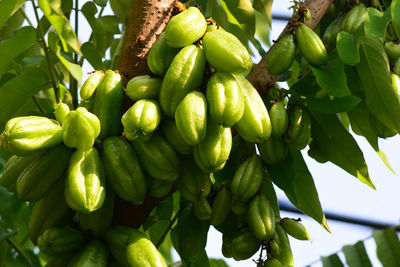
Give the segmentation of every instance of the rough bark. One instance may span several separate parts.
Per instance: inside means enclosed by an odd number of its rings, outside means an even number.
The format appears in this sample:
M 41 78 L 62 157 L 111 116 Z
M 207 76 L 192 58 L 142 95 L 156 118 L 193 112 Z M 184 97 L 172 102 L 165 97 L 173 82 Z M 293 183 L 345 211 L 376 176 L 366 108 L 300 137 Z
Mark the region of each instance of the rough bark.
M 125 79 L 125 84 L 132 78 L 139 75 L 150 74 L 146 60 L 147 53 L 155 41 L 159 34 L 163 32 L 173 12 L 177 0 L 133 0 L 131 9 L 126 22 L 126 28 L 119 60 L 118 69 Z M 116 201 L 113 223 L 115 225 L 120 224 L 136 228 L 140 227 L 144 222 L 154 207 L 158 205 L 163 199 L 147 196 L 142 205 L 135 205 L 119 198 Z M 265 62 L 267 54 L 263 58 L 253 69 L 247 77 L 261 94 L 265 94 L 268 90 L 277 80 L 280 76 L 273 76 L 267 73 Z M 312 19 L 310 23 L 310 27 L 315 27 L 327 10 L 329 6 L 334 0 L 307 0 L 305 4 L 311 11 Z M 174 192 L 177 188 L 173 188 L 170 193 Z
M 257 65 L 254 66 L 252 70 L 247 77 L 247 78 L 260 93 L 260 94 L 265 96 L 270 88 L 277 82 L 279 76 L 269 74 L 266 67 L 266 58 L 270 52 L 268 51 Z M 317 25 L 330 6 L 335 0 L 308 0 L 303 4 L 310 10 L 311 14 L 311 20 L 308 25 L 313 28 Z M 287 26 L 278 39 L 279 40 L 287 28 Z

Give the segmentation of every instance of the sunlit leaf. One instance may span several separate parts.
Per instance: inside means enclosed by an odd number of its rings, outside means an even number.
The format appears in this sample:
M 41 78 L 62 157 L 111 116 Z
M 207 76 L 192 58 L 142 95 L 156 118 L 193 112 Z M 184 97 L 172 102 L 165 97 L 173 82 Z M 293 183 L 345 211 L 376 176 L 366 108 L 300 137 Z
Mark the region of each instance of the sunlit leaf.
M 400 38 L 400 15 L 399 17 L 400 11 L 400 0 L 392 0 L 390 8 L 391 16 L 392 21 L 396 32 L 398 37 Z
M 384 39 L 386 34 L 386 28 L 390 20 L 390 11 L 388 8 L 385 12 L 381 12 L 375 8 L 369 7 L 368 11 L 366 16 L 364 25 L 365 33 L 370 36 L 378 39 L 382 41 L 382 43 Z
M 20 7 L 22 7 L 25 2 L 25 0 L 4 0 L 0 1 L 0 28 Z
M 94 38 L 94 43 L 99 51 L 100 51 L 104 54 L 105 51 L 107 47 L 106 46 L 106 35 L 105 30 L 102 24 L 95 17 L 95 16 L 97 12 L 97 8 L 93 2 L 87 2 L 81 9 L 83 14 L 90 25 L 91 26 Z
M 336 45 L 338 54 L 341 60 L 346 64 L 353 66 L 358 63 L 359 63 L 360 60 L 359 55 L 359 44 L 358 39 L 360 35 L 360 31 L 358 31 L 354 34 L 351 34 L 347 32 L 343 31 L 342 31 L 338 33 Z
M 310 109 L 320 112 L 327 113 L 337 113 L 346 112 L 354 109 L 361 100 L 360 98 L 352 95 L 347 96 L 330 98 L 331 97 L 317 98 L 308 98 L 304 100 L 305 105 Z

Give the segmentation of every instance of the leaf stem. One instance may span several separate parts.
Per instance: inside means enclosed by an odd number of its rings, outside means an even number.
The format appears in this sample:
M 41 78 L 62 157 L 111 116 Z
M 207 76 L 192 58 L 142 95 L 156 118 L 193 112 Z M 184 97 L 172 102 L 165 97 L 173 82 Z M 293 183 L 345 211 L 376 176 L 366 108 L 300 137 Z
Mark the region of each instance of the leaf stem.
M 28 24 L 33 27 L 33 25 L 29 18 L 25 12 L 23 8 L 20 8 L 18 11 L 22 13 L 23 17 L 27 20 Z
M 50 75 L 50 81 L 52 84 L 53 89 L 55 94 L 56 101 L 59 102 L 60 98 L 60 90 L 56 82 L 52 64 L 51 63 L 50 54 L 50 50 L 45 41 L 44 36 L 40 22 L 39 16 L 37 10 L 38 7 L 35 4 L 34 0 L 30 0 L 33 6 L 35 17 L 38 25 L 39 43 L 41 44 L 42 48 L 44 51 L 48 66 Z
M 170 222 L 167 228 L 162 235 L 156 244 L 156 248 L 160 248 L 159 247 L 162 243 L 164 239 L 168 233 L 168 232 L 172 230 L 172 226 L 178 218 L 178 216 L 181 212 L 183 210 L 187 207 L 188 204 L 184 205 L 186 206 L 180 208 L 178 211 L 170 221 Z
M 22 249 L 23 248 L 20 248 L 18 244 L 9 237 L 7 237 L 6 240 L 10 245 L 11 246 L 18 252 L 27 263 L 30 267 L 33 267 L 33 265 L 31 261 Z

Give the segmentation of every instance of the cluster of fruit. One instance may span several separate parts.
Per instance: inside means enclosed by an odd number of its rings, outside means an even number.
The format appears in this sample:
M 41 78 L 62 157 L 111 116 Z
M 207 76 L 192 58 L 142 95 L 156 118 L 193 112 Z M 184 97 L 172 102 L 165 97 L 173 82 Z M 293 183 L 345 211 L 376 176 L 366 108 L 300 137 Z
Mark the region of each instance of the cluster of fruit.
M 115 194 L 121 198 L 137 205 L 143 204 L 146 194 L 162 199 L 177 188 L 182 198 L 182 211 L 171 233 L 171 241 L 184 262 L 196 262 L 202 258 L 210 224 L 223 233 L 223 255 L 239 260 L 250 258 L 260 247 L 267 248 L 269 258 L 265 266 L 271 262 L 294 265 L 287 234 L 303 240 L 310 239 L 302 224 L 294 220 L 279 218 L 279 209 L 271 204 L 276 198 L 271 181 L 266 176 L 264 164 L 276 164 L 285 158 L 289 147 L 302 150 L 310 141 L 310 117 L 301 107 L 294 107 L 288 114 L 282 100 L 275 101 L 269 112 L 257 91 L 243 76 L 251 70 L 252 63 L 249 53 L 237 38 L 216 25 L 209 25 L 198 8 L 191 7 L 172 18 L 148 54 L 148 66 L 155 75 L 134 77 L 126 86 L 126 93 L 135 103 L 122 115 L 123 88 L 120 73 L 112 71 L 96 71 L 85 82 L 80 91 L 81 101 L 78 108 L 71 110 L 66 104 L 60 103 L 55 110 L 56 120 L 37 116 L 18 117 L 9 120 L 1 137 L 1 143 L 12 155 L 0 175 L 0 183 L 10 191 L 16 192 L 22 201 L 36 201 L 29 224 L 30 239 L 46 254 L 54 256 L 47 266 L 82 266 L 88 262 L 97 266 L 107 266 L 108 250 L 121 266 L 167 266 L 164 259 L 150 240 L 140 231 L 120 226 L 110 228 L 113 215 Z M 230 179 L 220 181 L 216 178 L 231 158 L 238 157 L 231 153 L 233 142 L 231 127 L 238 133 L 237 140 L 252 147 L 251 153 L 238 161 Z M 268 186 L 270 194 L 266 194 L 264 188 Z M 256 143 L 261 157 L 256 154 Z

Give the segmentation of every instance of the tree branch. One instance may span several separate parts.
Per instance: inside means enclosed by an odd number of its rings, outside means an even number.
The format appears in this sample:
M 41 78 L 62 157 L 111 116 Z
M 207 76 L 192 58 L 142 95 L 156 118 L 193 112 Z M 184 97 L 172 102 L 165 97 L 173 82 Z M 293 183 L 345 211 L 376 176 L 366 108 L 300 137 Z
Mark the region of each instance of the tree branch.
M 266 96 L 269 90 L 278 80 L 279 76 L 269 74 L 266 67 L 266 59 L 269 54 L 270 49 L 264 56 L 257 65 L 254 66 L 252 70 L 247 77 L 248 81 L 249 80 L 262 96 Z M 335 0 L 308 0 L 303 4 L 311 11 L 311 20 L 309 24 L 310 28 L 315 28 L 330 6 Z M 278 39 L 279 40 L 288 27 L 288 24 L 285 29 L 281 34 Z

